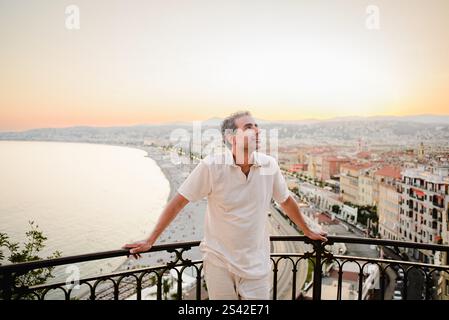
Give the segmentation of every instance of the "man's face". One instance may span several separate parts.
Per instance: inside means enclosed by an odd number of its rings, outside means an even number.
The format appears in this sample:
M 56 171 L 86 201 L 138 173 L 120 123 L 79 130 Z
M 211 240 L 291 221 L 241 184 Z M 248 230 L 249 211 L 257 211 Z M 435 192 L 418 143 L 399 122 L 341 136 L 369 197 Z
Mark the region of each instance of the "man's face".
M 237 128 L 235 133 L 233 137 L 233 145 L 237 148 L 234 148 L 238 151 L 247 151 L 251 153 L 259 148 L 259 129 L 257 124 L 252 116 L 243 116 L 236 119 L 235 122 Z

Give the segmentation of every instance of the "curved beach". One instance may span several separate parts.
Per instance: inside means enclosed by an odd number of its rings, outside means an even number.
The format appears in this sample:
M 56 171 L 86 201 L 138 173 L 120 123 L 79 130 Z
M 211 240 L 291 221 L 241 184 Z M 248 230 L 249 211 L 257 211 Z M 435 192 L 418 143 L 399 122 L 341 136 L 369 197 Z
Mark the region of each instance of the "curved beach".
M 207 201 L 204 199 L 195 203 L 189 203 L 177 216 L 157 240 L 156 244 L 170 243 L 201 240 L 203 236 L 203 222 Z M 158 147 L 148 146 L 143 146 L 138 148 L 147 152 L 149 157 L 154 160 L 168 180 L 170 185 L 170 191 L 167 202 L 175 195 L 176 191 L 191 171 L 196 165 L 196 163 L 188 164 L 175 164 L 171 161 L 169 152 L 165 151 Z M 142 267 L 158 265 L 168 262 L 172 259 L 173 255 L 165 252 L 157 252 L 153 253 L 142 254 L 140 259 L 129 258 L 116 270 L 124 270 Z M 200 259 L 201 257 L 198 248 L 194 248 L 185 254 L 192 259 Z M 149 226 L 148 234 L 152 231 Z M 136 241 L 142 239 L 135 239 Z

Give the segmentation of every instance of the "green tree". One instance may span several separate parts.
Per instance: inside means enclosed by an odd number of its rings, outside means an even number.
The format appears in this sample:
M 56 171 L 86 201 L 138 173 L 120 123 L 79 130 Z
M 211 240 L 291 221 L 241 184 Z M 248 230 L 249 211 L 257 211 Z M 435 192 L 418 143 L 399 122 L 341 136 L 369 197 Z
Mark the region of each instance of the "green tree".
M 338 214 L 340 211 L 340 206 L 338 205 L 333 205 L 332 208 L 332 212 L 333 212 Z
M 358 208 L 359 212 L 357 219 L 358 222 L 364 225 L 367 225 L 367 220 L 370 219 L 373 223 L 377 224 L 378 220 L 377 211 L 377 207 L 375 206 L 355 206 Z
M 29 221 L 30 230 L 26 232 L 26 240 L 21 248 L 19 242 L 11 242 L 8 235 L 5 233 L 0 233 L 0 262 L 5 261 L 5 256 L 3 250 L 6 249 L 10 252 L 9 256 L 6 260 L 12 263 L 17 263 L 41 260 L 43 259 L 38 255 L 45 247 L 45 242 L 47 239 L 37 225 L 34 224 L 34 221 Z M 46 283 L 48 279 L 53 278 L 52 272 L 55 267 L 48 267 L 32 270 L 22 275 L 15 275 L 14 280 L 14 287 L 28 287 Z M 45 257 L 48 259 L 57 258 L 61 256 L 61 252 L 55 251 L 51 256 Z M 30 296 L 25 296 L 21 298 L 30 298 Z M 0 297 L 3 293 L 0 290 Z
M 162 283 L 164 299 L 167 300 L 168 298 L 168 294 L 172 286 L 172 282 L 169 278 L 165 278 L 164 280 L 163 278 L 163 285 Z

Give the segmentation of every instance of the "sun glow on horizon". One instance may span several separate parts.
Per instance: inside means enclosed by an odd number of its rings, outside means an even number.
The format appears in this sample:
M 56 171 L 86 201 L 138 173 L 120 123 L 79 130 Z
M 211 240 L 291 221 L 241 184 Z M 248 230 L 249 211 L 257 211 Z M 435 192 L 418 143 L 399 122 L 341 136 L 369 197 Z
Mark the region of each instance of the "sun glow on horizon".
M 449 18 L 449 1 L 432 0 L 432 6 L 414 1 L 378 1 L 380 16 L 380 29 L 375 31 L 366 29 L 366 2 L 347 0 L 342 3 L 286 1 L 282 6 L 273 1 L 211 3 L 207 1 L 198 1 L 191 5 L 175 0 L 176 7 L 164 2 L 140 1 L 132 5 L 119 1 L 76 1 L 80 8 L 81 30 L 66 30 L 64 23 L 65 11 L 68 1 L 31 3 L 19 0 L 0 4 L 0 38 L 3 42 L 0 54 L 0 131 L 21 130 L 43 127 L 64 127 L 81 125 L 108 126 L 202 120 L 217 116 L 222 117 L 237 110 L 248 109 L 258 118 L 272 120 L 328 119 L 333 117 L 425 114 L 449 114 Z

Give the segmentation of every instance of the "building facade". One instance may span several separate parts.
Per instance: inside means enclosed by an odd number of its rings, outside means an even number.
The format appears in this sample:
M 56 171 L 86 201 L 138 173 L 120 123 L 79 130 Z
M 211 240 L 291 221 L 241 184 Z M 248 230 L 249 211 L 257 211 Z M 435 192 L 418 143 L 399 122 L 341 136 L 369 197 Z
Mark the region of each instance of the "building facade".
M 379 186 L 379 200 L 378 207 L 379 229 L 379 233 L 382 238 L 390 240 L 398 240 L 399 236 L 399 205 L 400 195 L 398 191 L 396 186 L 390 184 L 382 183 Z
M 399 211 L 400 207 L 399 205 L 400 201 L 399 184 L 401 181 L 401 168 L 389 165 L 387 165 L 374 173 L 374 185 L 373 190 L 375 201 L 377 205 L 377 210 L 379 221 L 379 233 L 382 238 L 392 240 L 399 240 Z
M 329 156 L 323 158 L 322 162 L 321 175 L 320 179 L 323 181 L 331 179 L 336 176 L 339 175 L 341 166 L 341 165 L 351 162 L 348 158 Z
M 443 228 L 447 231 L 447 224 L 443 227 L 443 218 L 448 212 L 449 186 L 449 177 L 440 175 L 430 171 L 430 169 L 419 168 L 417 169 L 407 169 L 402 172 L 402 178 L 400 186 L 400 208 L 399 235 L 401 240 L 423 243 L 440 243 L 443 241 Z M 434 255 L 430 252 L 426 250 L 414 250 L 411 252 L 415 258 L 427 263 L 434 263 Z
M 359 179 L 360 176 L 364 175 L 368 168 L 370 168 L 372 165 L 368 163 L 364 164 L 345 164 L 341 165 L 340 174 L 340 195 L 343 202 L 349 202 L 358 205 L 362 205 L 363 199 L 360 194 L 359 187 L 360 186 Z
M 368 171 L 366 171 L 359 175 L 359 188 L 358 203 L 359 205 L 368 206 L 372 206 L 376 205 L 375 189 L 375 181 L 372 172 Z

